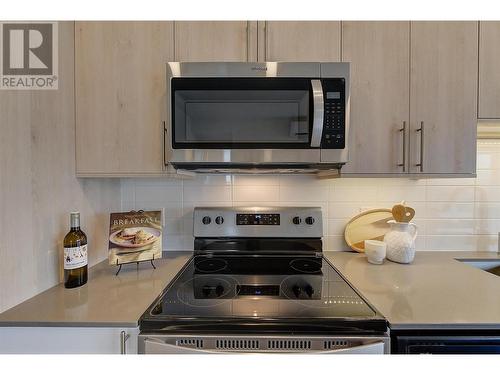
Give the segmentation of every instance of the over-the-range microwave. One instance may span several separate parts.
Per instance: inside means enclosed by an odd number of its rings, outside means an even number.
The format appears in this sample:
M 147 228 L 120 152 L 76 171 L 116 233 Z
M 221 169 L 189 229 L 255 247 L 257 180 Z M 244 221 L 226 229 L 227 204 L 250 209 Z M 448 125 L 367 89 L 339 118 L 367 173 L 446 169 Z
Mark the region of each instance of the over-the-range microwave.
M 167 64 L 167 120 L 165 126 L 165 144 L 166 160 L 176 169 L 198 172 L 246 173 L 251 172 L 304 173 L 333 170 L 338 171 L 348 160 L 348 148 L 350 97 L 349 63 L 283 62 L 250 63 L 238 62 L 171 62 Z

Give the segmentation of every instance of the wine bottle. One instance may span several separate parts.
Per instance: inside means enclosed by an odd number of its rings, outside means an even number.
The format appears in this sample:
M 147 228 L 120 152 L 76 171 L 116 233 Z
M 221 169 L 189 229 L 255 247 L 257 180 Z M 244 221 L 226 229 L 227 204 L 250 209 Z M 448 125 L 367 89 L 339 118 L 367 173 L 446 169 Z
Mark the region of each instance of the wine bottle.
M 88 265 L 87 248 L 87 238 L 84 232 L 80 228 L 80 212 L 70 212 L 70 230 L 64 238 L 64 286 L 67 288 L 74 288 L 84 285 L 87 281 Z

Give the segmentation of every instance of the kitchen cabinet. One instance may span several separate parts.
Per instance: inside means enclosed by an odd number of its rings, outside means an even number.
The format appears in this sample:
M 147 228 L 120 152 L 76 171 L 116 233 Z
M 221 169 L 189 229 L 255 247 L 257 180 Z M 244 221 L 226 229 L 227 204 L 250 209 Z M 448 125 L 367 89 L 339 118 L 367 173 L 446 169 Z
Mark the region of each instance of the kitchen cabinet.
M 175 61 L 187 62 L 192 61 L 256 61 L 257 57 L 257 23 L 250 21 L 180 21 L 175 23 Z
M 409 70 L 410 26 L 409 22 L 342 22 L 342 60 L 351 63 L 351 123 L 349 161 L 341 171 L 346 174 L 354 173 L 361 174 L 394 174 L 407 172 L 408 144 L 409 132 L 401 130 L 409 125 Z
M 351 61 L 352 92 L 351 97 L 351 119 L 350 160 L 343 170 L 344 174 L 373 175 L 454 176 L 472 176 L 475 172 L 477 107 L 478 35 L 478 22 L 343 22 L 342 61 Z
M 121 176 L 154 175 L 163 173 L 163 121 L 165 120 L 166 94 L 165 63 L 174 59 L 174 43 L 173 22 L 75 22 L 75 81 L 76 103 L 76 171 L 78 176 Z
M 139 327 L 67 327 L 0 327 L 0 353 L 5 354 L 137 354 L 137 348 Z
M 341 21 L 264 21 L 259 23 L 259 61 L 340 61 L 341 31 Z
M 411 173 L 430 174 L 461 174 L 470 175 L 475 173 L 476 163 L 478 58 L 478 22 L 411 22 L 410 107 L 410 146 L 409 169 Z
M 479 40 L 479 110 L 478 117 L 485 119 L 496 119 L 500 118 L 500 71 L 499 67 L 500 53 L 500 22 L 496 21 L 480 21 Z

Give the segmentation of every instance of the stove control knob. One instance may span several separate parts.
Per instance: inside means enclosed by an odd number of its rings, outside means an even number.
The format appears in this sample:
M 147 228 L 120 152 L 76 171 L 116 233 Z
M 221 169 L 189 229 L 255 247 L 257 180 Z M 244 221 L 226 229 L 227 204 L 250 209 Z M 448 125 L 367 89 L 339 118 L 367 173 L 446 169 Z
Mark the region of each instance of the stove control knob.
M 294 216 L 292 220 L 293 224 L 298 225 L 301 223 L 301 218 L 297 216 Z
M 202 291 L 203 296 L 208 297 L 210 295 L 212 288 L 211 288 L 207 285 L 205 286 L 203 286 Z
M 211 218 L 208 216 L 204 216 L 202 219 L 202 223 L 205 225 L 207 225 L 211 223 Z
M 224 220 L 222 216 L 217 216 L 215 220 L 216 224 L 220 225 L 223 224 Z
M 219 297 L 222 295 L 224 291 L 224 287 L 222 285 L 218 285 L 215 289 L 215 292 L 218 298 Z
M 311 225 L 313 225 L 315 221 L 315 219 L 313 217 L 309 216 L 308 218 L 307 216 L 305 220 L 306 224 Z
M 309 298 L 313 298 L 312 297 L 314 293 L 314 288 L 313 290 L 312 286 L 308 285 L 305 288 L 305 292 Z
M 300 286 L 296 285 L 292 287 L 292 291 L 296 298 L 299 298 L 300 294 L 301 296 L 302 288 Z

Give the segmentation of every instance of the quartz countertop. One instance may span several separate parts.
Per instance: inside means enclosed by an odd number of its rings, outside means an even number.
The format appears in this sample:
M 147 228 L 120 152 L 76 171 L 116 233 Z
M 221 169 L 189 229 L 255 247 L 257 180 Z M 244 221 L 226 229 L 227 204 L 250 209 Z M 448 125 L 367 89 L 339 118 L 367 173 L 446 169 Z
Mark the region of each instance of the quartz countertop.
M 461 262 L 456 259 L 477 260 L 481 259 L 500 260 L 498 253 L 486 252 L 418 251 L 413 263 L 408 265 L 395 263 L 385 260 L 383 265 L 373 265 L 367 262 L 365 255 L 351 252 L 324 252 L 325 256 L 359 293 L 388 320 L 391 329 L 500 329 L 500 277 Z
M 149 262 L 140 263 L 137 268 L 136 264 L 123 265 L 120 273 L 116 276 L 117 267 L 108 265 L 107 259 L 89 269 L 89 279 L 86 285 L 72 289 L 65 289 L 63 284 L 59 284 L 39 294 L 0 314 L 0 326 L 100 326 L 137 327 L 140 318 L 145 311 L 192 256 L 192 252 L 163 252 L 163 258 L 153 261 L 157 269 L 153 269 Z
M 364 254 L 330 251 L 323 253 L 327 259 L 368 302 L 388 319 L 391 329 L 463 328 L 485 329 L 500 328 L 500 277 L 460 262 L 455 259 L 485 259 L 500 260 L 496 253 L 486 252 L 417 252 L 414 262 L 408 266 L 387 261 L 382 265 L 373 265 L 368 263 Z M 141 316 L 192 256 L 192 252 L 167 252 L 162 260 L 155 260 L 157 269 L 153 270 L 147 262 L 140 264 L 138 270 L 134 264 L 124 265 L 119 275 L 115 276 L 116 268 L 108 265 L 107 260 L 100 263 L 90 269 L 88 282 L 85 286 L 74 289 L 65 289 L 61 283 L 0 314 L 0 326 L 105 326 L 136 327 Z

